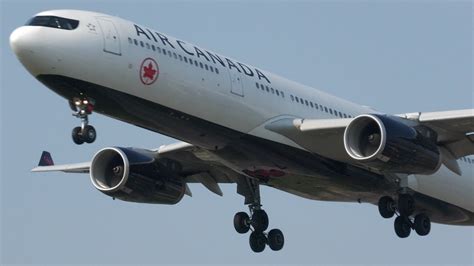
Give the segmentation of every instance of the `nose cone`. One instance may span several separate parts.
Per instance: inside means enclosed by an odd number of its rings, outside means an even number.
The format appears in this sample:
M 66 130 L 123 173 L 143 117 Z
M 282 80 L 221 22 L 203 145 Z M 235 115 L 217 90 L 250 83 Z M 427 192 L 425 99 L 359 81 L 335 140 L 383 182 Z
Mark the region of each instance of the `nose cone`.
M 10 38 L 10 47 L 19 58 L 24 57 L 25 53 L 27 53 L 32 50 L 31 40 L 31 36 L 28 36 L 29 30 L 27 27 L 21 27 L 16 29 L 11 33 Z
M 38 35 L 37 27 L 22 26 L 16 29 L 11 33 L 10 38 L 10 46 L 13 51 L 19 60 L 28 71 L 34 75 L 36 75 L 41 63 L 39 50 L 38 52 L 39 44 L 38 46 L 39 41 L 37 37 Z

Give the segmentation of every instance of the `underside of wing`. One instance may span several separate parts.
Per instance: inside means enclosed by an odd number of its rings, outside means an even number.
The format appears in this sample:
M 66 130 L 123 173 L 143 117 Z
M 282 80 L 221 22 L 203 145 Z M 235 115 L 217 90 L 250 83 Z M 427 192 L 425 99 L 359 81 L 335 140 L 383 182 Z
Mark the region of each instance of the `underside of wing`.
M 283 118 L 270 123 L 265 126 L 266 129 L 282 135 L 292 140 L 299 145 L 307 150 L 318 154 L 325 157 L 341 161 L 349 161 L 350 158 L 345 151 L 343 138 L 345 129 L 352 120 L 353 119 L 309 119 L 287 118 Z
M 404 118 L 415 121 L 436 131 L 438 135 L 438 144 L 446 148 L 453 156 L 456 159 L 469 155 L 474 154 L 474 109 L 467 109 L 463 110 L 460 110 L 437 112 L 412 113 L 401 115 Z

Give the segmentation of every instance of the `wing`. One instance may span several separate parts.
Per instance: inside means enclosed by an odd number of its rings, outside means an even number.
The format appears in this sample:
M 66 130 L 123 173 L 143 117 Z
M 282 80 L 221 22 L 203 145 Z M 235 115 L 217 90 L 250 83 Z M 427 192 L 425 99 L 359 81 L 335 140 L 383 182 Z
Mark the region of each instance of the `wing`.
M 340 161 L 350 161 L 351 159 L 345 151 L 343 140 L 344 132 L 345 129 L 353 119 L 302 119 L 285 117 L 280 119 L 274 120 L 266 125 L 265 128 L 269 130 L 280 134 L 290 139 L 300 146 L 311 152 L 316 153 L 322 156 Z
M 354 162 L 344 149 L 344 132 L 353 119 L 303 119 L 287 117 L 272 120 L 264 126 L 266 129 L 282 135 L 290 139 L 303 148 L 309 151 L 335 160 L 347 162 Z M 437 143 L 439 147 L 442 155 L 443 163 L 454 172 L 460 174 L 461 172 L 456 160 L 467 155 L 474 154 L 474 109 L 468 109 L 466 110 L 460 110 L 440 112 L 411 113 L 398 115 L 406 120 L 407 124 L 427 126 L 437 132 L 438 136 Z
M 164 162 L 171 160 L 179 162 L 182 167 L 177 174 L 185 179 L 187 183 L 200 183 L 212 192 L 218 195 L 223 195 L 222 191 L 219 186 L 219 183 L 236 183 L 246 177 L 230 169 L 222 160 L 206 150 L 184 142 L 180 142 L 174 144 L 164 145 L 157 149 L 151 151 L 157 160 Z M 37 167 L 33 168 L 31 172 L 50 172 L 59 171 L 69 173 L 90 173 L 91 162 L 78 163 L 70 164 L 54 165 L 53 161 L 49 152 L 44 151 Z M 191 195 L 189 188 L 186 194 Z
M 444 147 L 457 159 L 464 156 L 474 154 L 474 109 L 468 109 L 464 110 L 459 110 L 439 112 L 412 113 L 401 115 L 400 116 L 417 122 L 423 125 L 430 127 L 438 133 L 438 144 Z

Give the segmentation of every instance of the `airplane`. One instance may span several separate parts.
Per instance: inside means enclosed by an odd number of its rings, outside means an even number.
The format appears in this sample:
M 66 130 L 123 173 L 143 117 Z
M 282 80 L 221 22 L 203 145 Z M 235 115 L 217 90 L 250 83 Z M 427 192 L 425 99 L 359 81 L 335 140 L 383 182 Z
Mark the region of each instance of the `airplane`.
M 474 226 L 474 181 L 473 177 L 474 151 L 474 109 L 398 114 L 388 114 L 331 95 L 185 41 L 124 19 L 99 13 L 76 10 L 53 10 L 38 13 L 10 34 L 10 46 L 27 71 L 48 88 L 67 100 L 75 116 L 81 120 L 81 125 L 72 129 L 72 139 L 76 144 L 93 143 L 98 133 L 88 120 L 90 114 L 97 113 L 177 139 L 181 142 L 149 149 L 126 147 L 107 147 L 98 151 L 89 162 L 55 165 L 50 153 L 45 151 L 33 172 L 61 171 L 68 173 L 89 173 L 93 186 L 101 192 L 115 199 L 138 203 L 161 204 L 178 204 L 185 195 L 192 196 L 189 184 L 200 183 L 213 193 L 222 196 L 221 184 L 236 184 L 238 194 L 242 195 L 249 211 L 236 213 L 233 222 L 235 230 L 242 235 L 250 232 L 249 243 L 253 252 L 262 252 L 267 246 L 276 251 L 284 247 L 284 235 L 280 229 L 268 230 L 269 218 L 262 205 L 259 186 L 267 186 L 311 200 L 367 203 L 376 205 L 381 216 L 387 219 L 394 218 L 394 231 L 399 238 L 407 238 L 413 230 L 422 237 L 431 233 L 431 223 Z

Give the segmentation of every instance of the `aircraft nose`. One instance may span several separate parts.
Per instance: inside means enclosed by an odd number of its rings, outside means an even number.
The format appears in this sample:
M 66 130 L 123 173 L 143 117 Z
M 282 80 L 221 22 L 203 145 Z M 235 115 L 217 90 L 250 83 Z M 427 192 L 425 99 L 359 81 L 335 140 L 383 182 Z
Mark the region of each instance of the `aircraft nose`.
M 28 36 L 31 30 L 26 27 L 21 27 L 16 29 L 11 33 L 10 38 L 10 46 L 13 51 L 19 58 L 24 57 L 24 54 L 32 51 L 32 49 L 31 36 Z
M 44 54 L 42 51 L 42 40 L 45 38 L 40 38 L 41 34 L 36 27 L 23 26 L 16 29 L 11 33 L 9 41 L 11 49 L 19 60 L 28 71 L 33 74 L 36 75 L 41 68 L 41 65 L 44 60 Z

